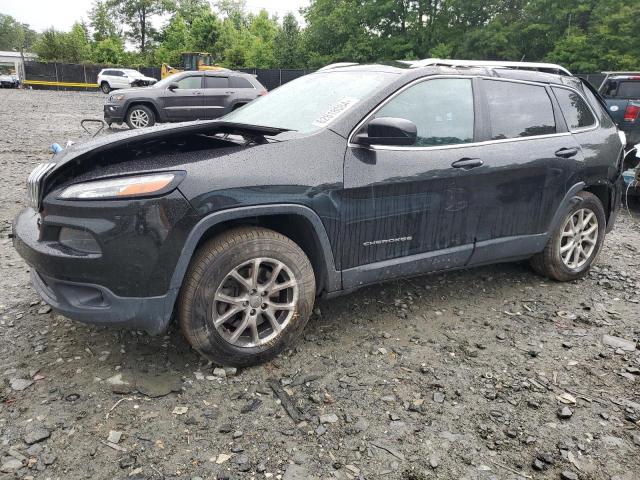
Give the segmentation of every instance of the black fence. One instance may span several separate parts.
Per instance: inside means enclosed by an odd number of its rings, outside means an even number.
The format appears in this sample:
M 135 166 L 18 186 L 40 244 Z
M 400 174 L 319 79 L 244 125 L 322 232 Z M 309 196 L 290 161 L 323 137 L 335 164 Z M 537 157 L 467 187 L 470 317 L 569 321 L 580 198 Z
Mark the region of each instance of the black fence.
M 68 90 L 89 90 L 97 88 L 97 76 L 101 69 L 108 67 L 96 65 L 32 62 L 25 62 L 25 84 L 33 88 Z M 256 75 L 258 79 L 269 91 L 294 79 L 312 72 L 314 70 L 298 69 L 240 69 L 240 71 Z M 576 75 L 590 82 L 595 88 L 599 87 L 604 79 L 604 75 L 599 73 L 577 74 Z M 161 71 L 160 67 L 142 67 L 137 70 L 146 75 L 160 80 Z
M 108 67 L 93 65 L 34 62 L 25 62 L 25 84 L 31 88 L 65 90 L 89 90 L 97 88 L 97 76 L 100 71 Z M 269 91 L 294 79 L 312 72 L 312 70 L 292 69 L 240 69 L 240 71 L 256 75 L 259 80 Z M 161 71 L 160 67 L 142 67 L 137 69 L 146 76 L 160 79 Z

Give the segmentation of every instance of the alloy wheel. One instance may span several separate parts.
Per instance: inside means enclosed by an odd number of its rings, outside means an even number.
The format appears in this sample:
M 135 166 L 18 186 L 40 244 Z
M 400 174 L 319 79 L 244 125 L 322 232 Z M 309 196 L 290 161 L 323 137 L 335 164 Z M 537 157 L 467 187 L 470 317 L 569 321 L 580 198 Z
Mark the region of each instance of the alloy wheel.
M 560 238 L 560 255 L 564 264 L 569 268 L 574 270 L 582 267 L 589 261 L 596 251 L 599 229 L 598 221 L 595 213 L 588 209 L 580 209 L 573 213 L 565 222 Z
M 130 114 L 130 123 L 136 128 L 142 128 L 146 127 L 149 123 L 149 115 L 145 111 L 140 109 L 135 109 Z
M 272 341 L 282 333 L 294 315 L 299 293 L 298 283 L 292 272 L 283 262 L 270 258 L 256 258 L 238 265 L 227 274 L 215 293 L 212 309 L 211 319 L 214 327 L 227 342 L 238 347 L 253 347 L 260 346 Z

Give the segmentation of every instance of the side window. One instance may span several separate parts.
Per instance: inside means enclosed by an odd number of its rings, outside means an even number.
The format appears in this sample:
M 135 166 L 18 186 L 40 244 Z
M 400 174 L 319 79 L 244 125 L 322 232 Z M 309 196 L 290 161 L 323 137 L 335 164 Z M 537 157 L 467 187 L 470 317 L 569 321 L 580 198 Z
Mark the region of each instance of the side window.
M 114 70 L 113 72 L 112 70 L 112 75 L 115 76 L 120 77 L 124 77 L 124 73 L 121 71 Z
M 103 75 L 108 76 L 113 76 L 114 74 L 115 73 L 111 70 L 107 70 L 103 72 Z
M 610 98 L 615 97 L 616 90 L 618 85 L 616 81 L 609 80 L 606 84 L 602 90 L 602 95 L 607 98 Z
M 421 82 L 409 88 L 396 96 L 385 105 L 375 114 L 375 118 L 386 117 L 393 117 L 406 119 L 416 123 L 418 136 L 415 146 L 419 147 L 430 146 L 438 146 L 468 143 L 473 142 L 474 132 L 474 108 L 472 84 L 471 79 L 435 79 Z
M 230 77 L 229 80 L 231 89 L 232 88 L 248 88 L 253 89 L 254 87 L 246 78 L 240 77 Z
M 594 115 L 584 99 L 580 95 L 573 91 L 567 89 L 554 87 L 553 89 L 568 126 L 570 130 L 586 128 L 595 125 L 596 121 Z
M 505 81 L 483 80 L 482 84 L 487 98 L 491 122 L 491 139 L 496 140 L 517 138 L 551 134 L 556 133 L 556 127 L 552 103 L 545 88 L 540 86 Z
M 202 85 L 202 76 L 188 76 L 184 77 L 178 81 L 179 89 L 198 89 L 202 88 L 201 83 Z
M 229 84 L 228 78 L 226 77 L 209 76 L 205 76 L 205 88 L 209 89 L 210 88 L 228 88 Z
M 640 99 L 640 81 L 625 81 L 620 83 L 617 94 L 617 97 L 624 99 Z

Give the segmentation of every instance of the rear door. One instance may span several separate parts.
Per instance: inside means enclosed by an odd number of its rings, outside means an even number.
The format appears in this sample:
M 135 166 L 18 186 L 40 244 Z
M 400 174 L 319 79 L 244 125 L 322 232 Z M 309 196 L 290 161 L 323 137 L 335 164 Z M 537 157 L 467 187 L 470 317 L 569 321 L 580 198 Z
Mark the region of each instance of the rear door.
M 205 75 L 204 80 L 204 105 L 206 118 L 211 119 L 217 118 L 228 112 L 229 98 L 232 94 L 229 90 L 229 79 L 227 76 L 219 75 Z
M 191 73 L 184 76 L 177 80 L 178 88 L 171 90 L 167 89 L 163 96 L 163 109 L 167 118 L 171 121 L 181 121 L 201 119 L 206 119 L 204 104 L 204 90 L 202 86 L 203 78 L 203 73 Z
M 475 234 L 475 248 L 470 264 L 480 264 L 523 257 L 541 251 L 546 241 L 545 234 L 570 185 L 572 177 L 584 159 L 582 150 L 567 128 L 552 91 L 547 85 L 503 79 L 484 79 L 480 82 L 486 112 L 487 138 L 479 153 L 483 166 L 472 171 L 475 186 L 470 193 L 470 215 L 479 220 Z
M 119 70 L 114 70 L 113 73 L 114 84 L 119 88 L 126 88 L 131 87 L 129 83 L 128 78 L 125 74 L 125 73 Z

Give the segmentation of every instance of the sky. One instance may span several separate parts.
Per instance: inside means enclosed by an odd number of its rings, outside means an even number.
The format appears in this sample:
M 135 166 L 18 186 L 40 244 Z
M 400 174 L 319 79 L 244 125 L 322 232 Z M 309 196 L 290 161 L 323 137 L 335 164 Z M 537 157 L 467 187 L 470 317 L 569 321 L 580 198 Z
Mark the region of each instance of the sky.
M 41 31 L 52 26 L 60 30 L 69 30 L 74 22 L 81 19 L 87 19 L 93 0 L 0 0 L 0 13 L 10 15 L 20 22 L 29 24 L 34 30 Z M 310 0 L 246 0 L 247 10 L 257 12 L 263 9 L 267 10 L 271 16 L 276 15 L 281 18 L 288 12 L 292 12 L 299 17 L 298 10 L 308 5 Z

